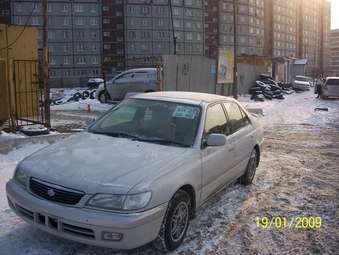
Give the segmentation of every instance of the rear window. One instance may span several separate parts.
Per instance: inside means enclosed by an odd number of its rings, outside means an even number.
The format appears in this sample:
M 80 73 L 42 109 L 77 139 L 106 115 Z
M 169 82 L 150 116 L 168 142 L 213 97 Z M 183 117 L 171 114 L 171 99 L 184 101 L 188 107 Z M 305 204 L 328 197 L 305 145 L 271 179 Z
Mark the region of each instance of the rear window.
M 335 86 L 339 86 L 339 79 L 329 79 L 326 84 L 328 85 Z

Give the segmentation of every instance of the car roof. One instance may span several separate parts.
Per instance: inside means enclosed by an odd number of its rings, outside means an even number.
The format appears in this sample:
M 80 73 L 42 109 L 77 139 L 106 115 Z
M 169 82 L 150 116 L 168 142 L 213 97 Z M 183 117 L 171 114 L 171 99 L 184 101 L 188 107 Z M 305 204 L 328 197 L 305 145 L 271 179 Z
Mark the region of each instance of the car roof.
M 312 79 L 312 77 L 306 76 L 297 75 L 296 78 L 303 78 Z
M 145 72 L 154 71 L 152 72 L 156 71 L 156 68 L 137 68 L 133 69 L 130 69 L 125 71 L 124 73 L 129 72 Z
M 211 103 L 221 101 L 235 101 L 235 100 L 229 97 L 222 96 L 214 94 L 201 93 L 197 92 L 173 91 L 163 91 L 161 92 L 155 92 L 135 95 L 131 98 L 147 99 L 154 100 L 159 100 L 176 102 L 194 104 L 198 105 L 202 103 Z

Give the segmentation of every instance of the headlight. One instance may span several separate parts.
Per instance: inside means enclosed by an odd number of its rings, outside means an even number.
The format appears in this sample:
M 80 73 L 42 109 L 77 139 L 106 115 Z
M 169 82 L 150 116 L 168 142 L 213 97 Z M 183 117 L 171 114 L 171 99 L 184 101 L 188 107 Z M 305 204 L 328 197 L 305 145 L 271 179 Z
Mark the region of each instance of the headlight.
M 149 203 L 151 196 L 151 192 L 144 192 L 146 193 L 142 193 L 133 195 L 120 195 L 102 194 L 98 194 L 91 198 L 87 203 L 87 205 L 91 207 L 98 208 L 113 210 L 135 210 L 143 208 Z
M 28 180 L 27 176 L 21 168 L 20 170 L 20 166 L 16 166 L 18 167 L 16 168 L 14 176 L 15 180 L 16 180 L 21 184 L 25 186 L 27 185 L 27 178 Z
M 142 193 L 133 195 L 128 195 L 125 200 L 123 209 L 126 210 L 135 210 L 140 209 L 146 207 L 149 202 L 151 198 L 151 192 L 144 192 L 146 193 Z

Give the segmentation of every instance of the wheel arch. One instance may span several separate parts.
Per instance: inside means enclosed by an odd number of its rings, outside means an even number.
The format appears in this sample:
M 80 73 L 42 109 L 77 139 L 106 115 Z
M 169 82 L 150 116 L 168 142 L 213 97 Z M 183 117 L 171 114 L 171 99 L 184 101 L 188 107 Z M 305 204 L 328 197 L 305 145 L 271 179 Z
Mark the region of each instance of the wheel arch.
M 190 197 L 190 198 L 192 205 L 191 209 L 192 207 L 191 216 L 190 214 L 191 219 L 195 217 L 196 209 L 196 194 L 195 190 L 193 186 L 189 184 L 186 184 L 182 186 L 174 193 L 176 193 L 181 190 L 186 192 Z

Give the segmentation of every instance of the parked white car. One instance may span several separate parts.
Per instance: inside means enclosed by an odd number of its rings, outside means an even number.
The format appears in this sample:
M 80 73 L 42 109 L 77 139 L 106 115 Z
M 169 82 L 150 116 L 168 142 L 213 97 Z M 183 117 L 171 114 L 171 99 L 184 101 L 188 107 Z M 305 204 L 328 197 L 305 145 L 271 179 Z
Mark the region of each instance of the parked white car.
M 13 177 L 6 186 L 9 205 L 17 215 L 29 223 L 49 233 L 68 239 L 88 244 L 119 249 L 131 249 L 152 242 L 156 248 L 162 251 L 172 251 L 180 245 L 185 237 L 190 220 L 194 217 L 197 209 L 214 194 L 227 185 L 237 180 L 246 185 L 251 184 L 260 160 L 263 130 L 257 119 L 246 111 L 236 100 L 222 96 L 198 93 L 182 92 L 158 92 L 137 95 L 123 101 L 90 126 L 87 131 L 77 134 L 37 152 L 23 160 L 18 166 Z
M 141 93 L 154 92 L 158 90 L 157 77 L 157 68 L 140 68 L 136 69 L 132 69 L 121 73 L 106 83 L 106 91 L 105 86 L 102 82 L 98 88 L 95 96 L 101 103 L 105 103 L 109 99 L 113 101 L 120 101 L 125 98 L 126 94 L 133 93 Z
M 329 97 L 339 97 L 339 77 L 327 77 L 325 81 L 322 86 L 322 92 L 321 97 L 325 99 Z
M 311 84 L 311 82 L 312 78 L 304 76 L 296 76 L 296 77 L 292 84 L 293 88 L 294 89 L 303 91 L 307 91 L 310 90 Z M 313 82 L 312 80 L 312 84 L 313 86 Z

